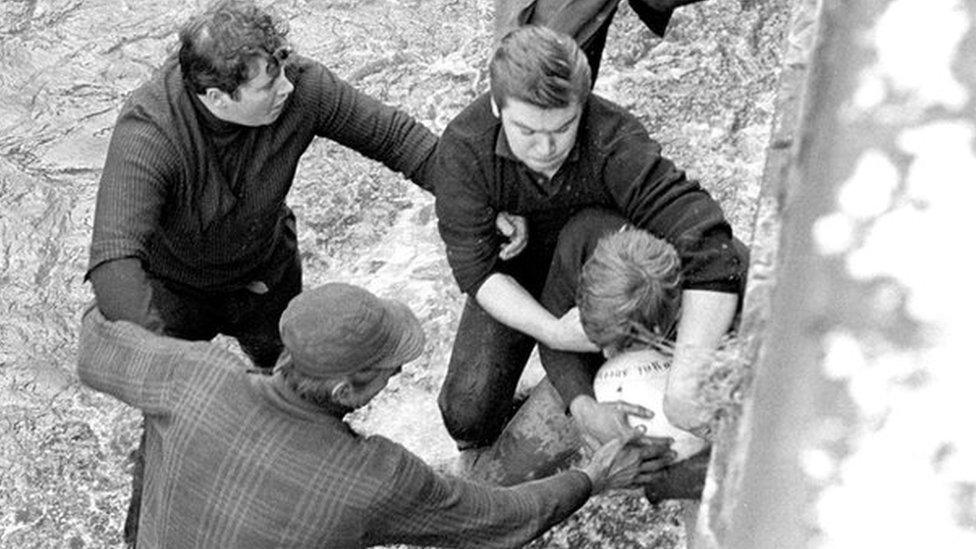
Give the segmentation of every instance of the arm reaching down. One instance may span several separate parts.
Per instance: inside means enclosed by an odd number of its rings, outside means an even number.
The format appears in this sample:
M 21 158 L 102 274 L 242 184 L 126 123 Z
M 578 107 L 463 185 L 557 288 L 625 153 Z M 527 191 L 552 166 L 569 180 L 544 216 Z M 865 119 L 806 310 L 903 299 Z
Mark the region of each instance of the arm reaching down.
M 738 298 L 737 294 L 697 290 L 685 290 L 682 294 L 682 313 L 678 324 L 677 341 L 664 399 L 664 411 L 669 421 L 675 426 L 697 434 L 707 428 L 712 411 L 699 402 L 699 385 L 714 359 L 716 350 L 734 320 Z
M 555 474 L 549 477 L 508 487 L 481 484 L 437 474 L 420 459 L 391 442 L 372 437 L 371 442 L 381 444 L 363 466 L 383 489 L 380 496 L 370 502 L 368 511 L 361 516 L 376 518 L 363 525 L 367 544 L 407 543 L 421 545 L 479 547 L 520 547 L 568 517 L 585 503 L 589 497 L 607 490 L 633 487 L 651 477 L 661 466 L 652 459 L 649 450 L 624 437 L 615 439 L 599 448 L 583 467 Z
M 152 288 L 139 258 L 123 258 L 104 262 L 93 269 L 89 274 L 98 307 L 106 319 L 113 321 L 118 320 L 126 320 L 137 324 L 153 332 L 160 333 L 163 328 L 163 322 L 152 302 Z

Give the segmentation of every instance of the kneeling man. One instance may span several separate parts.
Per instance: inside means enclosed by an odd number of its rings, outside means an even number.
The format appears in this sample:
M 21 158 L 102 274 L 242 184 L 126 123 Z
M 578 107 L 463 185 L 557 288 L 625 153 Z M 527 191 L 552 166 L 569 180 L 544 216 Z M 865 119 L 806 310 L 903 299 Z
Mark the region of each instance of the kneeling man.
M 514 30 L 502 40 L 490 63 L 490 93 L 477 99 L 448 125 L 438 143 L 435 168 L 437 216 L 451 267 L 461 290 L 468 294 L 439 401 L 445 425 L 463 450 L 491 445 L 513 413 L 513 394 L 530 352 L 538 342 L 543 367 L 583 434 L 601 443 L 634 431 L 626 425 L 625 415 L 641 411 L 593 400 L 590 375 L 605 359 L 581 327 L 578 308 L 572 306 L 575 282 L 562 265 L 580 265 L 606 228 L 630 224 L 674 245 L 680 262 L 682 311 L 676 328 L 675 351 L 664 404 L 665 414 L 674 425 L 696 433 L 707 427 L 710 411 L 697 404 L 697 379 L 735 316 L 746 261 L 716 200 L 665 157 L 638 119 L 620 106 L 590 92 L 590 69 L 585 56 L 571 37 L 542 27 L 527 26 Z M 526 218 L 529 243 L 522 253 L 508 260 L 497 255 L 504 242 L 495 230 L 495 218 L 502 211 Z M 591 367 L 566 369 L 558 365 L 568 360 L 586 361 Z

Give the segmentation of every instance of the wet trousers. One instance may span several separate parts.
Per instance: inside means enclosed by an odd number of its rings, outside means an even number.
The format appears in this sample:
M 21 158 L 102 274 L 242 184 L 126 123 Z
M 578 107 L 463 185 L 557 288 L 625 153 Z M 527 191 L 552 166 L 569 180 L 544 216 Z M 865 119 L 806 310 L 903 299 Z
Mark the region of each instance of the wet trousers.
M 572 36 L 580 46 L 589 61 L 592 73 L 592 81 L 596 79 L 609 28 L 621 0 L 495 0 L 495 32 L 496 42 L 510 31 L 519 26 L 530 24 L 545 26 Z M 702 0 L 629 0 L 630 5 L 648 28 L 658 36 L 663 36 L 674 8 Z
M 296 254 L 293 262 L 275 285 L 241 289 L 223 293 L 207 292 L 152 278 L 153 302 L 163 321 L 165 335 L 187 340 L 210 340 L 220 333 L 235 338 L 244 352 L 249 356 L 258 368 L 268 369 L 274 366 L 283 348 L 278 326 L 280 317 L 290 300 L 302 291 L 302 274 L 300 260 Z

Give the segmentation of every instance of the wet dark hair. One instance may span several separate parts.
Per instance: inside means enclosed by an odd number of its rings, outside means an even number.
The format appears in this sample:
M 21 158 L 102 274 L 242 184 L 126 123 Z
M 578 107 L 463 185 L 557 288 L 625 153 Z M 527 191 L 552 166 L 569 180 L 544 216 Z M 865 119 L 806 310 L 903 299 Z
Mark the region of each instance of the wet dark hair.
M 209 88 L 216 88 L 237 98 L 238 88 L 252 77 L 251 70 L 255 59 L 263 58 L 268 60 L 268 73 L 276 79 L 283 62 L 290 53 L 286 37 L 288 31 L 287 24 L 250 1 L 221 0 L 210 6 L 206 11 L 187 22 L 179 31 L 180 47 L 178 57 L 184 82 L 194 93 L 203 94 Z
M 504 108 L 507 99 L 512 98 L 545 109 L 566 107 L 575 102 L 582 104 L 590 93 L 590 67 L 584 53 L 570 36 L 544 27 L 531 25 L 517 28 L 509 33 L 502 39 L 489 64 L 491 95 L 499 109 Z
M 679 314 L 681 291 L 680 260 L 673 246 L 641 229 L 629 228 L 602 238 L 582 268 L 576 297 L 582 326 L 589 339 L 602 348 L 620 351 L 636 344 L 660 345 L 671 332 Z

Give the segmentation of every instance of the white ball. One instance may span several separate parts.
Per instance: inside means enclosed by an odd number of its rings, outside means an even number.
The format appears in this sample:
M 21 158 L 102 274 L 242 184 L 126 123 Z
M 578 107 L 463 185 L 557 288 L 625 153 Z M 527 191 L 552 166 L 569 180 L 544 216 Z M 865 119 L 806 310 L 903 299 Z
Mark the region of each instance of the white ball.
M 665 416 L 663 409 L 663 400 L 668 374 L 672 361 L 671 357 L 653 349 L 623 352 L 608 360 L 599 370 L 594 379 L 594 391 L 597 402 L 623 401 L 643 406 L 655 413 L 651 420 L 630 415 L 631 426 L 643 425 L 650 436 L 670 437 L 674 439 L 672 448 L 677 454 L 676 462 L 682 460 L 701 451 L 709 443 L 703 439 L 672 425 Z

